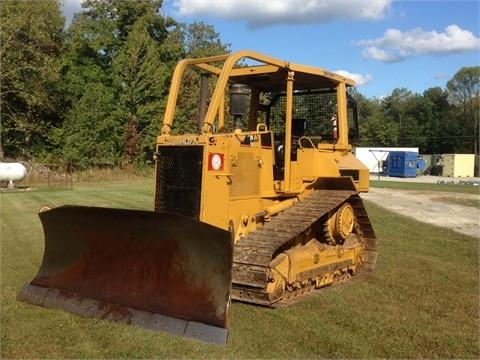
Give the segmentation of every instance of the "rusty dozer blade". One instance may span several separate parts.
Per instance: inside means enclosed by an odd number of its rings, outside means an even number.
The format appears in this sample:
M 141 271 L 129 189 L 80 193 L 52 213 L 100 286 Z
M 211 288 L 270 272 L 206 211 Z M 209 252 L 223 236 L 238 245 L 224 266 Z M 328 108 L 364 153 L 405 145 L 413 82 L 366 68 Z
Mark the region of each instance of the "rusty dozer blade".
M 39 213 L 45 233 L 45 251 L 42 264 L 36 277 L 18 293 L 18 300 L 49 308 L 58 308 L 81 316 L 113 320 L 193 338 L 206 342 L 225 344 L 227 340 L 233 246 L 229 232 L 183 216 L 145 211 L 75 206 L 63 206 Z

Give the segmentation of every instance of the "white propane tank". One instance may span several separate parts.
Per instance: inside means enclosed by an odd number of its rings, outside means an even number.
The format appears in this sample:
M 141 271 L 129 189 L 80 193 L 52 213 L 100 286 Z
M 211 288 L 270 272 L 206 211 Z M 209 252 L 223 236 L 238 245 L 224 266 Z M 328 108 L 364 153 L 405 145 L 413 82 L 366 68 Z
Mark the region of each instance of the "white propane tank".
M 0 163 L 0 182 L 6 182 L 19 181 L 25 178 L 26 174 L 26 169 L 24 165 L 20 163 Z

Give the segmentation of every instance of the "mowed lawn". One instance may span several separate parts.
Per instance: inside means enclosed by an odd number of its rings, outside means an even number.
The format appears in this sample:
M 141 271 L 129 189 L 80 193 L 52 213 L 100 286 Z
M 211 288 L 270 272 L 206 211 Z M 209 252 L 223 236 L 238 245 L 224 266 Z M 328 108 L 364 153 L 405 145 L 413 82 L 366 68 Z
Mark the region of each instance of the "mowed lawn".
M 379 254 L 376 272 L 368 277 L 323 290 L 288 308 L 271 309 L 237 303 L 232 306 L 233 317 L 227 346 L 222 347 L 120 324 L 78 317 L 59 311 L 30 306 L 15 300 L 18 290 L 35 276 L 43 256 L 43 232 L 36 212 L 43 205 L 56 206 L 66 204 L 89 205 L 151 210 L 153 201 L 153 181 L 149 179 L 132 179 L 124 181 L 74 184 L 74 190 L 58 190 L 38 189 L 34 191 L 1 193 L 1 358 L 323 358 L 479 358 L 479 240 L 444 229 L 430 226 L 391 213 L 370 203 L 365 203 L 379 239 Z

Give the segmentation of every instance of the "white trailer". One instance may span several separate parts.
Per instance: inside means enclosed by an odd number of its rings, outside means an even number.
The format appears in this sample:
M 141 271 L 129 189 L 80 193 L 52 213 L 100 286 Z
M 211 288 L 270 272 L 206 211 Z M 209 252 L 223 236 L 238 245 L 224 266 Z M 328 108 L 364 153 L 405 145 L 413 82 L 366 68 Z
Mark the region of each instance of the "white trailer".
M 381 173 L 383 169 L 379 168 L 379 164 L 387 159 L 389 152 L 394 151 L 403 151 L 416 152 L 418 155 L 419 149 L 418 147 L 358 147 L 354 149 L 355 156 L 368 168 L 370 173 Z

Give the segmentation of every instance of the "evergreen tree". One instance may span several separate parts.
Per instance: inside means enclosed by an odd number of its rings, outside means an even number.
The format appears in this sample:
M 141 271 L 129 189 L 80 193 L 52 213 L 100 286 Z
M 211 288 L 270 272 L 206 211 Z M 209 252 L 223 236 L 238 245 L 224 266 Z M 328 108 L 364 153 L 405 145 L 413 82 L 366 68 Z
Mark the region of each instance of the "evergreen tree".
M 448 93 L 446 90 L 439 87 L 435 87 L 426 90 L 423 94 L 423 96 L 427 104 L 428 109 L 427 122 L 425 128 L 425 134 L 428 141 L 424 153 L 431 154 L 453 153 L 457 147 L 457 142 L 460 140 L 458 136 L 458 123 L 451 117 L 452 107 L 447 101 Z
M 64 162 L 78 169 L 85 169 L 92 166 L 119 165 L 120 156 L 123 150 L 120 146 L 123 135 L 123 127 L 112 115 L 115 106 L 113 90 L 99 83 L 93 83 L 86 86 L 84 96 L 67 112 L 63 126 L 55 131 L 52 137 L 61 146 L 61 152 Z
M 184 49 L 184 56 L 188 58 L 194 58 L 228 54 L 230 44 L 222 44 L 219 33 L 215 32 L 213 27 L 202 22 L 196 22 L 191 24 L 183 24 L 180 29 L 182 34 Z M 184 75 L 177 104 L 177 109 L 173 126 L 173 133 L 181 133 L 185 132 L 194 133 L 198 131 L 199 107 L 198 101 L 200 90 L 200 73 L 196 71 L 187 71 Z M 210 83 L 210 94 L 213 90 L 213 86 L 216 79 L 212 79 Z
M 62 154 L 70 161 L 80 164 L 93 164 L 107 161 L 121 164 L 121 157 L 126 157 L 128 162 L 133 161 L 131 151 L 138 153 L 142 150 L 140 146 L 132 147 L 132 137 L 141 144 L 151 131 L 150 127 L 154 118 L 157 123 L 166 92 L 165 86 L 173 65 L 171 59 L 166 63 L 162 61 L 160 48 L 167 42 L 170 27 L 175 26 L 173 19 L 163 17 L 159 14 L 162 1 L 153 0 L 131 1 L 107 0 L 95 1 L 87 0 L 82 5 L 85 10 L 81 13 L 76 15 L 68 31 L 67 48 L 63 62 L 65 109 L 67 116 L 64 127 L 57 132 L 55 138 Z M 94 161 L 87 159 L 89 152 L 73 152 L 57 134 L 61 133 L 63 137 L 82 137 L 81 131 L 85 131 L 84 137 L 89 137 L 89 130 L 81 126 L 77 127 L 71 122 L 86 123 L 93 120 L 92 127 L 100 127 L 111 131 L 103 141 L 111 150 L 108 156 L 96 157 Z M 111 111 L 102 113 L 104 118 L 95 119 L 78 104 L 86 104 L 92 101 L 86 89 L 94 88 L 104 98 L 97 100 Z M 115 124 L 116 128 L 110 126 L 104 127 L 104 123 Z M 73 153 L 84 159 L 72 159 Z M 153 141 L 150 136 L 150 155 Z M 173 56 L 176 62 L 180 56 Z M 173 46 L 168 52 L 174 53 Z M 130 119 L 135 119 L 134 127 Z M 115 141 L 114 147 L 110 142 Z
M 148 19 L 142 18 L 136 22 L 114 60 L 114 69 L 119 91 L 119 100 L 115 115 L 123 121 L 129 116 L 136 118 L 139 141 L 142 146 L 138 146 L 135 156 L 127 156 L 127 162 L 131 162 L 139 155 L 142 160 L 152 156 L 153 139 L 149 136 L 153 131 L 157 132 L 160 122 L 160 115 L 164 107 L 165 98 L 168 92 L 166 84 L 168 84 L 173 65 L 170 61 L 163 62 L 158 46 L 148 32 Z M 150 143 L 146 145 L 147 138 Z M 124 135 L 128 137 L 128 132 Z

